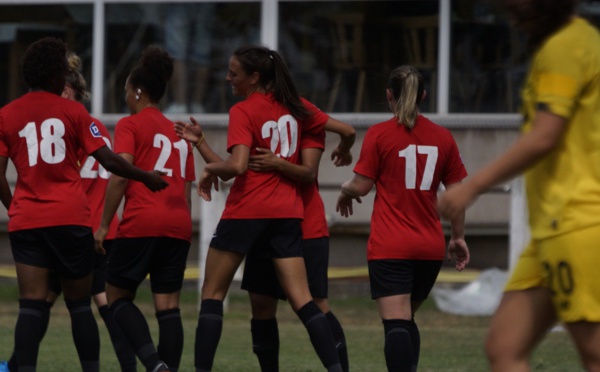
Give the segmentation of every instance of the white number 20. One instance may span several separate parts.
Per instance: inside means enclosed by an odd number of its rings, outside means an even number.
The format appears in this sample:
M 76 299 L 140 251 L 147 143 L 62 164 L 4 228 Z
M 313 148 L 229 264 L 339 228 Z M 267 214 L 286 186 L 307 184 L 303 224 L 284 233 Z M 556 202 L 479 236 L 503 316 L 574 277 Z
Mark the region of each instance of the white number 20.
M 98 169 L 96 172 L 93 168 L 97 160 L 92 156 L 88 156 L 85 161 L 81 168 L 80 173 L 81 178 L 91 179 L 95 179 L 99 177 L 103 179 L 107 179 L 110 177 L 110 173 L 100 164 L 98 164 Z M 105 137 L 102 137 L 108 147 L 108 148 L 112 150 L 112 147 L 109 139 Z
M 285 158 L 288 158 L 296 152 L 298 139 L 298 125 L 296 119 L 290 115 L 285 115 L 280 117 L 277 122 L 273 121 L 269 121 L 262 125 L 262 136 L 264 139 L 271 138 L 270 146 L 270 150 L 278 156 Z M 277 147 L 280 144 L 280 149 L 279 153 L 276 153 Z
M 434 174 L 438 156 L 438 148 L 434 146 L 424 146 L 410 145 L 406 148 L 399 151 L 399 157 L 402 157 L 406 159 L 405 184 L 407 189 L 416 189 L 417 161 L 417 153 L 426 155 L 427 157 L 426 163 L 419 189 L 422 190 L 430 190 Z

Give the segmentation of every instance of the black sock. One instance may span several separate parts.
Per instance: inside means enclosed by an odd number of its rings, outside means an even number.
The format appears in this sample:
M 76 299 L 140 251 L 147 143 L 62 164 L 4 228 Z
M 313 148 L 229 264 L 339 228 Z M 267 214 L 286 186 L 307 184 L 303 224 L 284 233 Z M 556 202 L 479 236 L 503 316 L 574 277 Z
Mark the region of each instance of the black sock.
M 392 319 L 383 321 L 385 336 L 385 342 L 384 351 L 386 360 L 386 364 L 389 371 L 408 372 L 413 371 L 414 358 L 412 342 L 409 329 L 412 327 L 412 321 L 399 319 Z
M 129 342 L 137 356 L 140 360 L 147 370 L 151 370 L 161 361 L 153 343 L 148 325 L 142 313 L 132 301 L 128 299 L 122 298 L 114 302 L 110 307 L 111 311 L 115 321 Z
M 108 330 L 111 340 L 114 349 L 121 368 L 121 372 L 137 372 L 137 362 L 135 354 L 131 346 L 125 336 L 121 331 L 114 319 L 107 305 L 99 307 L 99 312 Z
M 330 326 L 328 321 L 324 314 L 314 302 L 310 301 L 299 310 L 297 314 L 307 329 L 311 342 L 321 361 L 328 371 L 342 371 L 340 362 L 336 351 Z
M 37 360 L 41 338 L 42 322 L 45 315 L 43 314 L 49 310 L 45 301 L 39 300 L 19 299 L 20 308 L 14 335 L 16 363 L 20 368 L 35 368 L 37 364 Z
M 223 302 L 218 300 L 208 299 L 202 301 L 196 332 L 195 343 L 195 366 L 197 371 L 211 371 L 217 348 L 221 335 L 223 323 Z
M 335 315 L 330 311 L 325 315 L 329 323 L 334 339 L 334 341 L 338 355 L 342 368 L 344 372 L 349 372 L 349 365 L 347 349 L 345 335 L 341 325 Z
M 88 297 L 86 300 L 74 301 L 65 299 L 66 306 L 68 308 L 71 320 L 71 327 L 73 338 L 78 354 L 83 371 L 99 371 L 99 365 L 100 341 L 97 324 L 91 308 L 91 298 Z
M 409 333 L 411 337 L 411 340 L 413 348 L 413 366 L 415 370 L 418 365 L 419 358 L 420 354 L 420 333 L 418 327 L 415 322 L 414 317 L 411 321 L 412 325 L 409 329 Z
M 42 311 L 40 315 L 41 315 L 40 328 L 41 326 L 40 341 L 43 339 L 48 327 L 50 314 L 50 310 L 54 303 L 50 302 L 44 301 L 47 310 Z M 18 365 L 16 356 L 16 352 L 15 354 L 14 350 L 11 356 L 7 363 L 9 371 L 18 371 Z
M 276 318 L 264 320 L 252 319 L 251 322 L 251 328 L 253 347 L 253 351 L 257 356 L 262 372 L 275 372 L 279 371 L 279 339 L 278 326 Z
M 158 312 L 155 314 L 158 321 L 159 329 L 159 341 L 157 347 L 158 354 L 162 361 L 166 363 L 171 372 L 177 372 L 179 368 L 183 351 L 184 335 L 182 321 L 179 308 L 176 308 Z

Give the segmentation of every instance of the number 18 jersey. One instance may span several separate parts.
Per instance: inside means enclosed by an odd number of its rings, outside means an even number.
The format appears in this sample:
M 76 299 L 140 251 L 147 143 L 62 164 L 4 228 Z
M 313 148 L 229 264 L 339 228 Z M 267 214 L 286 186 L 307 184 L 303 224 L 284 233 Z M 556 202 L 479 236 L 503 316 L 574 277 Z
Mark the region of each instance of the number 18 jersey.
M 422 116 L 418 116 L 415 126 L 411 130 L 397 123 L 396 118 L 371 126 L 365 136 L 359 159 L 353 172 L 375 180 L 376 192 L 371 223 L 371 231 L 368 243 L 368 260 L 383 259 L 400 259 L 443 260 L 445 253 L 445 241 L 437 209 L 437 193 L 440 182 L 447 185 L 461 181 L 467 175 L 456 144 L 449 130 L 435 124 Z
M 26 229 L 66 225 L 91 226 L 90 212 L 86 196 L 82 187 L 79 173 L 78 156 L 80 150 L 89 154 L 106 145 L 95 123 L 83 105 L 48 92 L 36 91 L 27 94 L 3 107 L 0 111 L 0 156 L 7 157 L 14 163 L 17 173 L 17 180 L 11 205 L 8 211 L 10 219 L 8 225 L 9 232 Z

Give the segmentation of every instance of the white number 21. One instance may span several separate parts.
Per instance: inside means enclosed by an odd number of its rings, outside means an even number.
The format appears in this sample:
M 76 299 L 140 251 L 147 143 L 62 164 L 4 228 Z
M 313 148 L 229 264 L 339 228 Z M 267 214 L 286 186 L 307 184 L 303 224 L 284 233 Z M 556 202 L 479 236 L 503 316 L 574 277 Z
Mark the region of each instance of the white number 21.
M 434 146 L 424 146 L 410 145 L 404 149 L 399 151 L 399 157 L 402 157 L 406 159 L 405 184 L 407 189 L 416 189 L 417 161 L 417 154 L 423 154 L 427 156 L 426 163 L 419 189 L 422 190 L 430 190 L 434 174 L 438 156 L 438 148 Z

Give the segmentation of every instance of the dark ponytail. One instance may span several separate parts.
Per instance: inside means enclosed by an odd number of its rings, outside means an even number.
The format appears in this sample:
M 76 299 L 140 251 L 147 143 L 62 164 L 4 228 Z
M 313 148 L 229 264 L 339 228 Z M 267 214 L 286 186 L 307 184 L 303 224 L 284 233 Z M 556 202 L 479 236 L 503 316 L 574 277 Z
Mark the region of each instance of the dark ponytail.
M 238 48 L 233 54 L 238 60 L 245 73 L 249 75 L 255 72 L 259 74 L 258 86 L 268 92 L 272 92 L 276 101 L 286 107 L 297 120 L 303 120 L 308 118 L 311 114 L 305 107 L 300 98 L 290 73 L 285 63 L 281 57 L 277 52 L 261 46 L 250 45 Z

